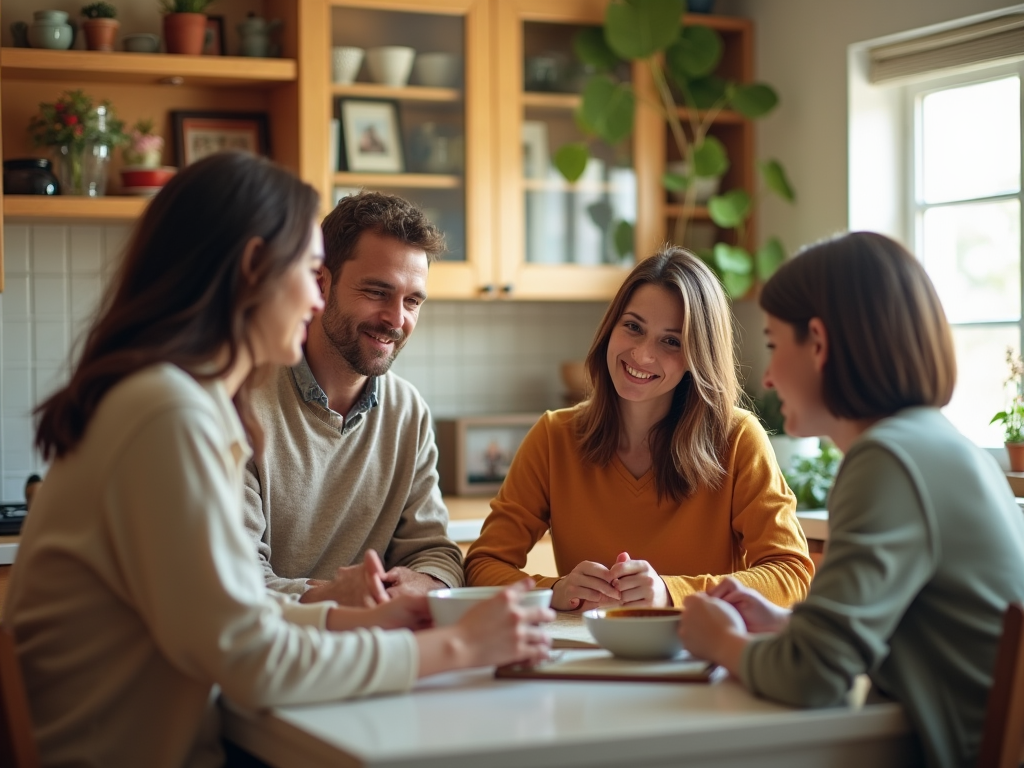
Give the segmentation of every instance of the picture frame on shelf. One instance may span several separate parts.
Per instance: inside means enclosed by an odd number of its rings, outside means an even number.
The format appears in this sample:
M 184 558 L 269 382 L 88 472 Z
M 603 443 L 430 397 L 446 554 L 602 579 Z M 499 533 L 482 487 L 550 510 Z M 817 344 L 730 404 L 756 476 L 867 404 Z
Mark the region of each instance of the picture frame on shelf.
M 339 154 L 339 160 L 343 170 L 353 172 L 403 173 L 406 169 L 397 101 L 339 98 L 337 104 L 341 138 Z
M 468 417 L 437 421 L 438 469 L 442 493 L 461 496 L 492 495 L 499 490 L 515 454 L 526 435 L 539 418 L 540 414 L 510 414 L 504 415 Z
M 171 118 L 177 165 L 183 168 L 202 158 L 219 151 L 233 149 L 248 151 L 258 155 L 269 156 L 269 122 L 267 113 L 245 113 L 206 111 L 171 111 Z
M 206 34 L 203 51 L 203 55 L 227 55 L 227 50 L 225 40 L 225 24 L 224 17 L 220 15 L 207 15 L 206 26 Z
M 546 122 L 540 121 L 525 120 L 522 124 L 523 166 L 524 179 L 546 179 L 551 165 L 548 149 L 548 127 Z

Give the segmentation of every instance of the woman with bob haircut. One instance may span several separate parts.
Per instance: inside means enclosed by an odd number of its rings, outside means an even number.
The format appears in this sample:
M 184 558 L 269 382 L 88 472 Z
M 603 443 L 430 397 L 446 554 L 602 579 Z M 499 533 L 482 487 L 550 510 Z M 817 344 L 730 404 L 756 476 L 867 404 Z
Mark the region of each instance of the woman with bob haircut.
M 1003 474 L 993 458 L 964 438 L 937 409 L 949 403 L 957 376 L 952 335 L 937 295 L 921 264 L 899 244 L 879 234 L 859 232 L 814 245 L 781 267 L 763 288 L 760 299 L 771 357 L 763 383 L 778 390 L 787 433 L 799 436 L 828 435 L 846 455 L 829 497 L 829 547 L 806 600 L 789 611 L 774 606 L 733 579 L 686 599 L 679 633 L 690 652 L 722 664 L 754 693 L 792 705 L 829 706 L 841 704 L 856 675 L 867 672 L 878 689 L 902 703 L 921 740 L 928 766 L 968 766 L 976 760 L 1005 608 L 1024 597 L 1024 522 Z
M 249 384 L 260 365 L 293 365 L 299 358 L 308 323 L 325 306 L 315 279 L 323 261 L 316 190 L 268 161 L 243 153 L 220 153 L 197 162 L 177 174 L 148 205 L 68 383 L 38 407 L 37 448 L 53 463 L 24 527 L 4 613 L 5 629 L 13 632 L 24 675 L 36 737 L 44 765 L 211 766 L 223 764 L 214 703 L 217 690 L 248 708 L 321 701 L 410 689 L 417 677 L 455 668 L 544 658 L 549 645 L 537 623 L 555 617 L 549 610 L 518 607 L 519 584 L 469 612 L 457 626 L 410 633 L 430 619 L 425 597 L 398 596 L 371 609 L 340 608 L 332 603 L 302 604 L 269 593 L 242 518 L 243 466 L 261 439 L 248 407 Z
M 698 257 L 680 247 L 669 247 L 633 268 L 604 315 L 585 363 L 593 395 L 578 407 L 546 413 L 532 429 L 518 450 L 479 537 L 466 556 L 467 581 L 475 585 L 502 585 L 522 579 L 528 552 L 547 531 L 551 531 L 558 575 L 534 575 L 537 585 L 554 588 L 552 607 L 561 610 L 614 605 L 651 606 L 679 605 L 685 595 L 704 590 L 730 574 L 781 606 L 803 598 L 814 570 L 795 512 L 795 498 L 785 483 L 763 428 L 752 414 L 736 407 L 742 394 L 736 374 L 730 309 L 718 279 Z

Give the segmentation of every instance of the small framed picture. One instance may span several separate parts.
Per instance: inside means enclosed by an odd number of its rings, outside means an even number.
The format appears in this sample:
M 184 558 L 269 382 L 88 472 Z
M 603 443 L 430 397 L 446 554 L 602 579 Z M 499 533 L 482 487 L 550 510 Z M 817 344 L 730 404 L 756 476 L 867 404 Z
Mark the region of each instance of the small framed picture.
M 527 121 L 522 122 L 523 167 L 524 177 L 528 179 L 543 179 L 547 177 L 550 164 L 548 149 L 548 142 L 547 123 L 542 121 Z
M 217 15 L 207 15 L 205 39 L 203 51 L 203 55 L 226 55 L 227 52 L 225 42 L 224 17 Z
M 340 160 L 344 170 L 355 172 L 404 172 L 405 167 L 397 103 L 392 100 L 338 99 L 338 110 L 341 132 Z
M 172 111 L 171 116 L 177 163 L 182 168 L 217 151 L 237 149 L 265 156 L 269 156 L 269 140 L 268 117 L 266 113 L 246 113 L 191 111 Z
M 442 493 L 452 495 L 492 495 L 498 491 L 508 471 L 514 456 L 525 436 L 539 418 L 539 414 L 513 414 L 509 415 L 470 417 L 451 420 L 437 420 L 438 468 Z

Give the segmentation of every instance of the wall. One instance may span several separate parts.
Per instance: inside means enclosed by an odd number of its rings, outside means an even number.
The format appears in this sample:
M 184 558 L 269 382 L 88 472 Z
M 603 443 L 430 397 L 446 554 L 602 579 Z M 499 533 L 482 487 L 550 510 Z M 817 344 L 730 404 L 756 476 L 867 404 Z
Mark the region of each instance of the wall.
M 775 86 L 782 103 L 774 113 L 758 123 L 757 152 L 759 157 L 776 157 L 784 164 L 799 198 L 794 206 L 769 197 L 758 212 L 758 231 L 763 236 L 778 235 L 789 250 L 846 229 L 848 208 L 847 105 L 847 45 L 1010 6 L 1009 0 L 862 0 L 852 3 L 835 0 L 718 0 L 716 11 L 751 18 L 755 25 L 755 68 L 758 78 Z M 759 377 L 766 356 L 760 342 L 762 315 L 751 302 L 740 302 L 736 314 L 748 337 L 742 357 Z
M 32 407 L 66 379 L 68 355 L 92 316 L 129 233 L 128 226 L 27 226 L 10 224 L 3 229 L 7 287 L 0 297 L 0 501 L 21 501 L 26 477 L 45 468 L 32 448 Z M 417 386 L 437 417 L 518 412 L 538 412 L 563 405 L 560 361 L 584 357 L 605 306 L 598 303 L 464 303 L 427 301 L 418 326 L 393 368 Z

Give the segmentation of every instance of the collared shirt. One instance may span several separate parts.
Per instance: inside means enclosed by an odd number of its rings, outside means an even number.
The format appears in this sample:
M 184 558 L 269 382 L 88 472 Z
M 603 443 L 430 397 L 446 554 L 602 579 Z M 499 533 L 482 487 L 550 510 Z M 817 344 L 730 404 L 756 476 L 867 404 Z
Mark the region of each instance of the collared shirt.
M 345 417 L 330 408 L 327 396 L 317 382 L 304 355 L 291 370 L 296 385 L 305 403 L 316 403 L 329 412 L 332 425 L 337 427 L 343 435 L 355 428 L 362 420 L 363 415 L 378 405 L 379 377 L 369 377 L 363 393 Z

